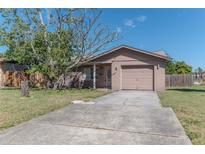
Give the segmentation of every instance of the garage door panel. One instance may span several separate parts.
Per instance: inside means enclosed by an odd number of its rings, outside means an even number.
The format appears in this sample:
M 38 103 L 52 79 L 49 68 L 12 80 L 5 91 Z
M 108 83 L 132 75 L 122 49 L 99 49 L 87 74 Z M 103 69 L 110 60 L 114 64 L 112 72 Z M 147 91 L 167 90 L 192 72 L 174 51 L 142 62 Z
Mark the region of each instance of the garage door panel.
M 126 89 L 141 90 L 153 90 L 153 67 L 151 66 L 122 66 L 122 89 Z

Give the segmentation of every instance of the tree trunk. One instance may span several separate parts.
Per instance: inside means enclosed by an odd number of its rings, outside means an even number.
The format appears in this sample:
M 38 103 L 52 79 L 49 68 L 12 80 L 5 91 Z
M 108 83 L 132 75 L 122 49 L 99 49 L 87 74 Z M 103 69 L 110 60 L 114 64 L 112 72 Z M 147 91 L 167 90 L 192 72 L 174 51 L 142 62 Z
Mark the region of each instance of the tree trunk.
M 29 84 L 28 80 L 24 81 L 21 81 L 21 96 L 24 97 L 28 97 L 29 95 Z

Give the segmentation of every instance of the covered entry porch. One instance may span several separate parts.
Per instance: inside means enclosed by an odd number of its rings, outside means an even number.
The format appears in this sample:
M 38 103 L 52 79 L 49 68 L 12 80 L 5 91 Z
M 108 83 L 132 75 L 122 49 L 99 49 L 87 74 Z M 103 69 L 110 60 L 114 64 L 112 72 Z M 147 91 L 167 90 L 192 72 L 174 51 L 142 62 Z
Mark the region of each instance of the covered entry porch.
M 81 70 L 83 74 L 84 78 L 84 83 L 85 87 L 89 87 L 94 89 L 99 88 L 104 88 L 111 89 L 112 87 L 111 78 L 112 78 L 111 68 L 111 64 L 109 63 L 92 63 L 85 65 L 81 68 L 83 70 Z

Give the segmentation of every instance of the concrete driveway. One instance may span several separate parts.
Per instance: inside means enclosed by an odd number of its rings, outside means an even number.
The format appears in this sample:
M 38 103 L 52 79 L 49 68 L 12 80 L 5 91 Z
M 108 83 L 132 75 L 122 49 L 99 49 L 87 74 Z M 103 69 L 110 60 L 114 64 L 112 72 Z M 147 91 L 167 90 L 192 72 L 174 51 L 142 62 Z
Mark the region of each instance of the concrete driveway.
M 171 108 L 162 108 L 159 101 L 158 95 L 154 92 L 124 91 L 119 91 L 93 100 L 97 103 L 91 105 L 79 104 L 74 104 L 59 110 L 53 112 L 12 128 L 0 132 L 0 144 L 191 144 L 182 127 Z
M 128 91 L 122 90 L 124 91 L 119 91 L 112 93 L 111 94 L 100 97 L 94 100 L 97 104 L 118 105 L 135 106 L 146 106 L 147 108 L 152 107 L 161 107 L 160 101 L 156 92 L 150 91 L 136 91 L 126 90 Z

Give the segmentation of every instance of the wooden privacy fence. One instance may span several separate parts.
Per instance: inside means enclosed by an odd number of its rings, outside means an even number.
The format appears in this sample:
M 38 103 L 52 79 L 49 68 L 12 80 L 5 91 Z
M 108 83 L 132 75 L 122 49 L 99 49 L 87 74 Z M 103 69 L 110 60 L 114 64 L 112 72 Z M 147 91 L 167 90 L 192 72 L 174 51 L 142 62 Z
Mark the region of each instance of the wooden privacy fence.
M 21 83 L 21 81 L 25 79 L 29 80 L 29 83 L 31 87 L 34 87 L 45 88 L 49 85 L 47 85 L 48 81 L 44 75 L 40 73 L 27 74 L 22 72 L 14 71 L 7 71 L 2 73 L 2 81 L 0 81 L 0 87 L 20 87 Z M 74 88 L 91 87 L 92 85 L 92 81 L 85 81 L 85 79 L 82 73 L 80 72 L 70 72 L 70 73 L 64 76 L 60 77 L 58 83 L 57 82 L 55 83 L 56 85 L 61 84 L 63 84 L 63 87 L 70 88 Z M 53 86 L 55 85 L 50 85 Z
M 20 87 L 21 82 L 23 79 L 24 78 L 28 79 L 32 85 L 35 85 L 37 87 L 43 87 L 44 85 L 44 76 L 42 74 L 38 73 L 32 74 L 33 75 L 28 75 L 28 74 L 16 71 L 7 71 L 2 74 L 3 78 L 3 81 L 1 81 L 3 86 L 12 87 Z
M 177 87 L 191 87 L 193 84 L 193 78 L 192 74 L 183 74 L 179 75 L 166 75 L 166 88 Z

